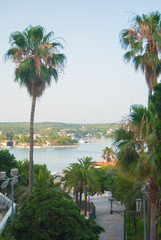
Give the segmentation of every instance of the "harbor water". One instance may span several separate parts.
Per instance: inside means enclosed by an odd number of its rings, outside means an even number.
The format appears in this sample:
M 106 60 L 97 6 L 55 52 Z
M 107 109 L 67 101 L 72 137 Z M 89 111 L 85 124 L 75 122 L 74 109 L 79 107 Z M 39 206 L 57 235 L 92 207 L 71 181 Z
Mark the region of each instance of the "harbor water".
M 80 144 L 78 147 L 74 148 L 67 148 L 57 149 L 53 148 L 43 149 L 34 149 L 34 163 L 37 164 L 46 164 L 49 171 L 54 172 L 60 172 L 64 169 L 68 167 L 71 163 L 75 163 L 77 162 L 79 158 L 86 157 L 92 157 L 93 162 L 94 161 L 103 161 L 102 156 L 101 158 L 103 151 L 102 151 L 106 146 L 110 147 L 112 142 L 110 139 L 97 143 L 88 143 Z M 28 149 L 9 148 L 9 152 L 15 156 L 16 160 L 20 160 L 29 159 L 29 149 Z

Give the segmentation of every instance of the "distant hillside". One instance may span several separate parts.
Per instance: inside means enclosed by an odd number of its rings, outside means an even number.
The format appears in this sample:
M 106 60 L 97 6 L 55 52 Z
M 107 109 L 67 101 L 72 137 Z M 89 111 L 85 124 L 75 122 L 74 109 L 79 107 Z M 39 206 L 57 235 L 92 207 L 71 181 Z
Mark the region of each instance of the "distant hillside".
M 97 124 L 72 124 L 56 122 L 36 122 L 35 125 L 35 132 L 39 132 L 39 133 L 48 131 L 50 129 L 65 129 L 63 128 L 70 129 L 79 129 L 83 127 L 86 129 L 110 129 L 110 128 L 114 129 L 119 124 L 115 123 Z M 4 134 L 11 132 L 15 134 L 29 134 L 29 123 L 27 122 L 0 122 L 0 131 Z

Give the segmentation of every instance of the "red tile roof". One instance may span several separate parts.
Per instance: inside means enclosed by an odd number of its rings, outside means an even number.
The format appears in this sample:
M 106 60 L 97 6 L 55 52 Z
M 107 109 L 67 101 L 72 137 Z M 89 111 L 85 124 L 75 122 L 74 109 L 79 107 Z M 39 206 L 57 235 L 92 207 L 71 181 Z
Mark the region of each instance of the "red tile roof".
M 103 166 L 108 166 L 108 163 L 108 162 L 103 161 L 99 161 L 99 162 L 94 163 L 94 165 Z M 113 162 L 109 162 L 109 164 L 109 165 L 114 166 L 116 165 L 117 161 L 111 161 Z

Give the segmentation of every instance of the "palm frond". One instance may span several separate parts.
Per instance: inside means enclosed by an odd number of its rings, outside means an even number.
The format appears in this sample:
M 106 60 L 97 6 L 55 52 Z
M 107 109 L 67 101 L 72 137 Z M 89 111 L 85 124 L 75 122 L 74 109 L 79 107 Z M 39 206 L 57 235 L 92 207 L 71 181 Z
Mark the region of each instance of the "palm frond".
M 136 71 L 137 70 L 140 68 L 144 73 L 145 63 L 145 54 L 141 55 L 138 55 L 133 57 L 133 63 L 135 67 Z
M 43 43 L 48 42 L 50 42 L 50 39 L 54 36 L 54 32 L 52 31 L 50 32 L 46 35 L 44 36 L 42 41 Z
M 9 59 L 12 59 L 10 60 L 14 61 L 14 55 L 16 54 L 17 50 L 18 49 L 13 47 L 9 49 L 4 56 L 5 60 L 5 61 Z
M 130 60 L 134 58 L 135 54 L 133 50 L 129 51 L 124 54 L 124 59 L 126 62 L 130 62 Z
M 9 44 L 10 42 L 11 46 L 21 48 L 25 48 L 27 43 L 26 44 L 26 40 L 24 36 L 21 32 L 15 32 L 11 34 L 9 40 Z
M 142 198 L 142 194 L 141 189 L 144 183 L 145 182 L 135 182 L 131 188 L 131 189 L 128 190 L 124 197 L 124 203 L 126 207 L 127 210 L 132 210 L 136 211 L 136 199 L 138 198 Z
M 57 42 L 53 42 L 52 44 L 53 48 L 61 47 L 59 48 L 63 49 L 63 45 L 61 43 Z

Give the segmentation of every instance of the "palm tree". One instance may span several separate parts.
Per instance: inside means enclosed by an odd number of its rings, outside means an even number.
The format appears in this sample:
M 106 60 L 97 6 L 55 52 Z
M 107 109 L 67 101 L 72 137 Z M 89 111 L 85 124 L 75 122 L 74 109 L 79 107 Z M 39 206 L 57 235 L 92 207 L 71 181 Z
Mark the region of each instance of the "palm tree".
M 54 195 L 54 194 L 58 192 L 63 196 L 66 198 L 70 198 L 70 197 L 61 187 L 61 182 L 56 182 L 55 184 L 54 180 L 58 177 L 60 176 L 56 175 L 51 175 L 49 171 L 46 169 L 40 169 L 38 173 L 36 173 L 34 172 L 33 190 L 33 194 L 37 195 L 46 196 L 46 194 L 50 193 Z M 28 198 L 28 190 L 27 185 L 25 185 L 21 183 L 16 189 L 16 198 L 18 205 L 19 208 L 25 204 Z
M 78 194 L 79 192 L 80 200 L 80 207 L 81 205 L 82 193 L 84 193 L 85 199 L 85 208 L 84 212 L 86 216 L 87 212 L 87 194 L 88 190 L 95 192 L 100 190 L 100 187 L 96 170 L 94 167 L 93 163 L 95 163 L 92 159 L 91 157 L 84 157 L 80 159 L 78 159 L 78 163 L 72 164 L 65 172 L 65 179 L 64 177 L 65 182 L 64 187 L 69 189 L 67 190 L 70 190 L 73 186 L 76 197 L 76 202 L 78 202 Z
M 28 92 L 32 99 L 31 113 L 30 118 L 30 155 L 29 178 L 29 194 L 32 195 L 33 175 L 33 144 L 34 122 L 34 115 L 35 111 L 36 99 L 41 96 L 44 92 L 47 86 L 50 86 L 52 79 L 54 79 L 56 83 L 58 79 L 58 75 L 64 67 L 64 62 L 66 58 L 64 54 L 59 53 L 58 49 L 63 46 L 58 42 L 51 40 L 53 36 L 53 32 L 49 32 L 49 33 L 45 35 L 45 29 L 40 26 L 32 27 L 34 26 L 30 26 L 22 32 L 13 32 L 10 37 L 10 41 L 11 47 L 5 55 L 6 59 L 8 58 L 12 60 L 16 65 L 15 72 L 15 81 L 19 82 L 20 86 L 26 87 Z
M 153 120 L 152 112 L 144 107 L 140 105 L 135 105 L 131 107 L 131 112 L 128 119 L 128 124 L 126 123 L 119 129 L 115 133 L 115 143 L 118 149 L 117 156 L 120 165 L 123 171 L 129 176 L 134 178 L 138 180 L 147 182 L 148 179 L 150 179 L 150 188 L 149 199 L 151 208 L 150 217 L 150 239 L 156 239 L 156 219 L 158 200 L 158 194 L 159 190 L 157 180 L 159 174 L 159 170 L 155 161 L 156 156 L 155 151 L 156 141 L 156 137 Z
M 130 28 L 122 30 L 120 36 L 120 40 L 123 48 L 128 51 L 124 54 L 124 59 L 128 62 L 132 61 L 136 70 L 141 69 L 145 74 L 145 78 L 148 86 L 149 92 L 149 97 L 152 93 L 153 88 L 157 83 L 157 79 L 161 71 L 161 62 L 159 56 L 161 52 L 161 34 L 160 36 L 161 28 L 161 16 L 159 12 L 153 12 L 147 15 L 143 14 L 142 16 L 137 15 L 134 17 Z
M 76 205 L 80 207 L 81 205 L 82 193 L 83 191 L 81 185 L 80 176 L 81 172 L 80 174 L 80 169 L 79 164 L 75 163 L 77 164 L 70 164 L 70 166 L 68 168 L 64 170 L 65 177 L 62 178 L 62 180 L 64 183 L 64 189 L 67 190 L 67 188 L 69 193 L 73 188 L 73 192 L 75 196 L 76 200 Z M 80 201 L 78 201 L 78 196 L 80 196 Z
M 64 189 L 61 188 L 61 182 L 56 182 L 55 184 L 54 180 L 60 176 L 56 175 L 53 176 L 46 170 L 43 171 L 41 170 L 40 169 L 38 174 L 35 174 L 34 179 L 33 193 L 36 194 L 41 194 L 41 195 L 45 194 L 49 192 L 54 194 L 55 192 L 59 192 L 59 193 L 64 195 L 66 198 L 70 198 L 68 194 L 62 190 Z
M 86 216 L 87 212 L 87 195 L 89 188 L 91 192 L 96 192 L 100 190 L 100 186 L 98 180 L 97 171 L 93 164 L 95 163 L 92 159 L 91 157 L 84 157 L 80 159 L 78 159 L 80 170 L 80 180 L 82 188 L 84 193 L 85 199 L 85 208 L 84 213 Z
M 109 168 L 109 162 L 111 161 L 111 157 L 112 159 L 115 155 L 115 153 L 112 148 L 107 147 L 104 149 L 103 150 L 102 158 L 106 161 L 108 162 L 108 170 Z

